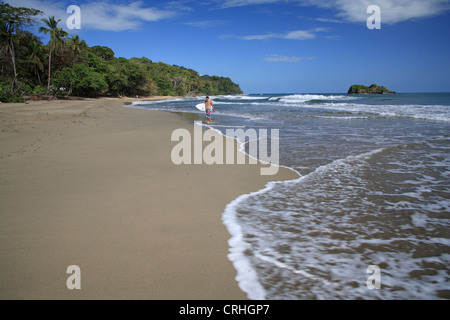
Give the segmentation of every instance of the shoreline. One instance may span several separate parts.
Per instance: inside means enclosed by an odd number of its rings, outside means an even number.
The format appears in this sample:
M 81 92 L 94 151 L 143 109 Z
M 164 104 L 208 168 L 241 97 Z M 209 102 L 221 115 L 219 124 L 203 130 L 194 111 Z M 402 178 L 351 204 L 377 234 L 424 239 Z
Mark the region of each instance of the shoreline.
M 122 107 L 126 103 L 139 100 L 134 98 L 99 98 L 80 100 L 31 101 L 26 104 L 0 104 L 2 117 L 0 139 L 1 183 L 0 208 L 2 223 L 0 227 L 0 274 L 1 299 L 227 299 L 239 300 L 248 298 L 235 281 L 236 271 L 228 259 L 230 235 L 221 220 L 226 206 L 241 195 L 263 189 L 267 182 L 295 178 L 292 172 L 281 168 L 276 176 L 259 176 L 260 165 L 174 165 L 170 159 L 171 148 L 177 143 L 170 141 L 170 133 L 177 128 L 184 128 L 193 132 L 191 125 L 171 112 L 142 110 Z M 81 270 L 81 290 L 68 290 L 66 267 L 77 264 Z

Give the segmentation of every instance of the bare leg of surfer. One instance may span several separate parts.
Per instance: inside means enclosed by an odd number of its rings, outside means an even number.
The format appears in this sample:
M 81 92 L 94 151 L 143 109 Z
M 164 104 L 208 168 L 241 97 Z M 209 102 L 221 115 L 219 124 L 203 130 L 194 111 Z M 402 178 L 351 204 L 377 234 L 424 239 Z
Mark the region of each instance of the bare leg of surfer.
M 206 109 L 207 124 L 209 125 L 211 121 L 210 115 L 211 109 Z

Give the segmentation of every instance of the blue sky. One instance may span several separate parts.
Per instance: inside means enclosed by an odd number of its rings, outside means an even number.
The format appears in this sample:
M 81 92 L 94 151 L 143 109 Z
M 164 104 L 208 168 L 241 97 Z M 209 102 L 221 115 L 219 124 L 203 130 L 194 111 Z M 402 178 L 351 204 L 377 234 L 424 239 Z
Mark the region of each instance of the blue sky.
M 114 50 L 116 57 L 146 57 L 155 62 L 160 61 L 193 69 L 202 74 L 225 76 L 240 84 L 244 93 L 345 93 L 351 85 L 376 83 L 398 92 L 450 92 L 450 0 L 332 0 L 328 1 L 310 0 L 232 0 L 133 1 L 79 1 L 7 0 L 11 5 L 36 8 L 45 12 L 44 17 L 53 15 L 61 19 L 60 24 L 71 34 L 78 34 L 91 46 L 107 46 Z M 78 5 L 81 9 L 81 30 L 68 30 L 65 23 L 71 14 L 66 12 L 69 5 Z M 369 5 L 377 5 L 381 12 L 381 29 L 368 29 L 366 23 L 371 14 L 366 12 Z M 47 38 L 41 33 L 43 41 L 48 42 Z

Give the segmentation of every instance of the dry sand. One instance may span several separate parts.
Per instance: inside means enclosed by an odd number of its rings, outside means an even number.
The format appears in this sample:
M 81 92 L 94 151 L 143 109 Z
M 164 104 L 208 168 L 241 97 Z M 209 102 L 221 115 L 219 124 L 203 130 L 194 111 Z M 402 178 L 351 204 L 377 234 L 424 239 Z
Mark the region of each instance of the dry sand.
M 269 181 L 297 178 L 293 172 L 282 168 L 276 176 L 260 176 L 259 165 L 174 165 L 171 160 L 171 150 L 177 143 L 170 140 L 171 134 L 175 128 L 185 128 L 193 132 L 193 126 L 175 115 L 167 112 L 142 110 L 122 107 L 127 99 L 88 99 L 81 101 L 31 102 L 27 104 L 0 104 L 0 299 L 246 299 L 246 294 L 240 290 L 235 280 L 236 272 L 227 257 L 229 235 L 221 220 L 225 206 L 241 194 L 259 190 Z M 70 275 L 65 272 L 69 265 L 78 265 L 81 271 L 81 290 L 69 290 L 65 283 Z

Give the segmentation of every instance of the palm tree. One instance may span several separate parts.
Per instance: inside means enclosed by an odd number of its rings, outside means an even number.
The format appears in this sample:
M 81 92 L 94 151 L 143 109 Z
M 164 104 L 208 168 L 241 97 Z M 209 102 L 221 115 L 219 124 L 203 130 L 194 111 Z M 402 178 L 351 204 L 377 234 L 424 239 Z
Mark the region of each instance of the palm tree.
M 16 55 L 14 46 L 15 34 L 26 26 L 33 25 L 34 17 L 42 12 L 38 10 L 26 8 L 17 8 L 5 3 L 1 0 L 0 5 L 0 41 L 6 44 L 10 55 L 13 72 L 13 80 L 11 86 L 10 93 L 13 94 L 18 90 L 18 85 L 17 81 L 18 75 L 16 68 Z M 1 50 L 2 56 L 6 53 L 3 47 Z
M 78 35 L 73 35 L 69 40 L 69 48 L 71 48 L 74 53 L 74 54 L 79 55 L 86 49 L 87 45 L 85 41 L 80 39 Z
M 55 46 L 61 53 L 64 49 L 65 43 L 65 39 L 68 35 L 69 34 L 60 27 L 59 26 L 56 30 L 55 42 Z
M 6 62 L 9 58 L 8 53 L 9 46 L 7 45 L 9 44 L 8 39 L 8 34 L 7 25 L 4 21 L 0 21 L 0 58 L 1 74 L 4 74 L 3 71 L 7 64 Z
M 54 16 L 53 16 L 46 19 L 41 19 L 42 23 L 43 21 L 47 27 L 42 26 L 39 28 L 39 32 L 43 32 L 45 34 L 50 34 L 49 51 L 48 75 L 48 82 L 46 94 L 48 95 L 50 90 L 51 70 L 51 62 L 53 47 L 58 37 L 58 29 L 62 29 L 57 27 L 57 25 L 61 20 L 60 18 L 56 21 Z
M 30 63 L 32 71 L 37 75 L 39 82 L 40 86 L 42 84 L 40 76 L 40 72 L 43 72 L 44 68 L 44 54 L 43 47 L 42 43 L 38 40 L 37 39 L 33 39 L 33 40 L 30 47 L 30 54 L 28 57 L 28 63 Z
M 73 35 L 69 40 L 68 46 L 72 51 L 74 55 L 74 60 L 77 60 L 78 56 L 79 58 L 87 48 L 87 45 L 85 41 L 80 39 L 78 35 Z

